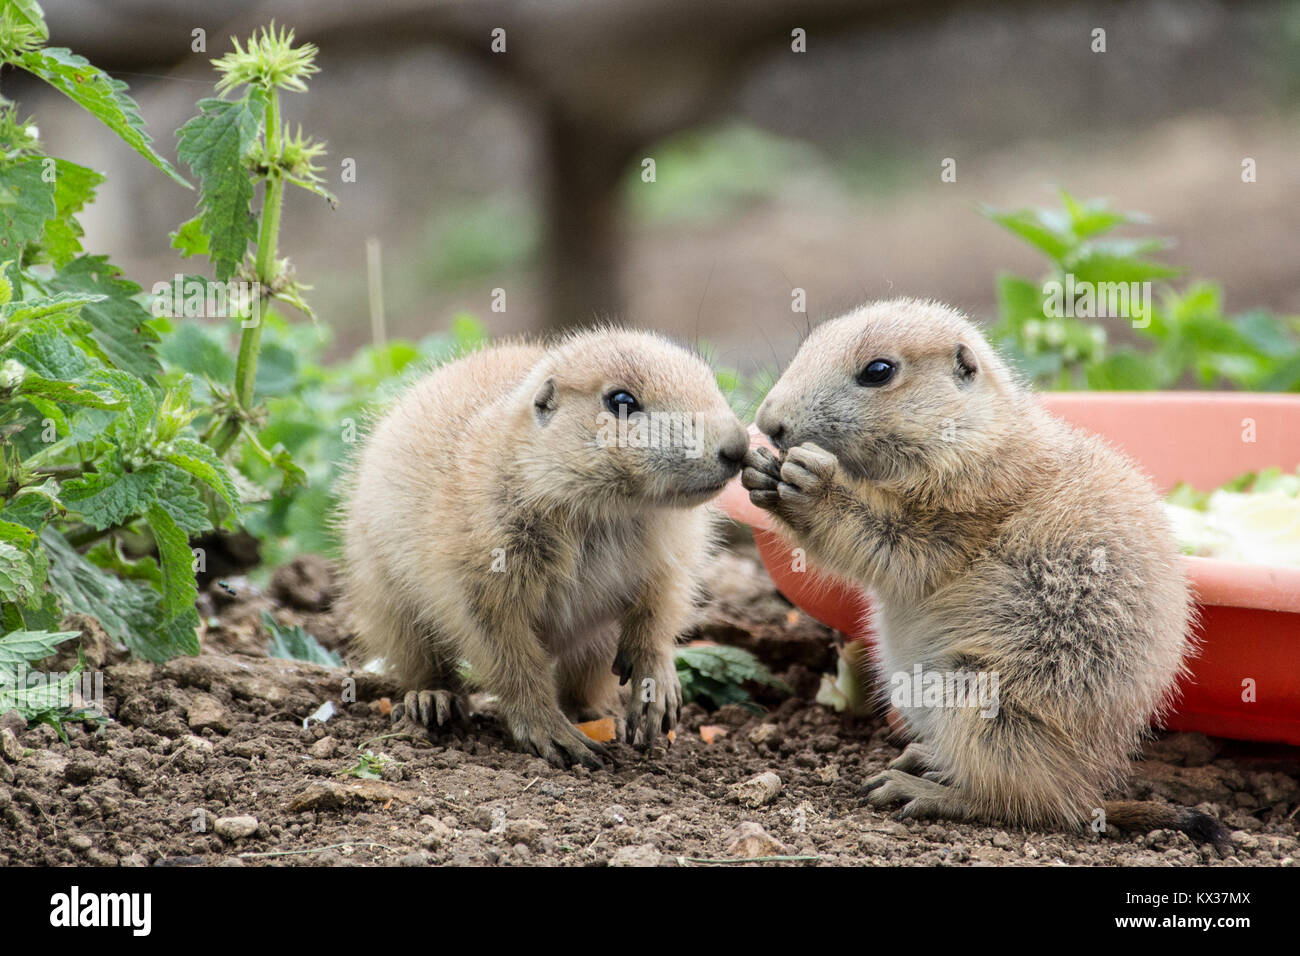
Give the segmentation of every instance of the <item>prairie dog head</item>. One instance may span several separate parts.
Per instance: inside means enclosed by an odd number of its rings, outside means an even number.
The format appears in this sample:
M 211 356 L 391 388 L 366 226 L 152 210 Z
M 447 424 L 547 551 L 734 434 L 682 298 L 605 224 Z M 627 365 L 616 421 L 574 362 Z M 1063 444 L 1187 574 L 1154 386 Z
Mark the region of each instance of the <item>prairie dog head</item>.
M 574 334 L 553 345 L 522 386 L 528 415 L 528 446 L 521 460 L 532 488 L 543 489 L 574 506 L 608 507 L 624 503 L 690 507 L 713 498 L 738 471 L 748 446 L 748 435 L 721 393 L 711 369 L 699 356 L 655 334 L 615 329 L 600 329 Z
M 973 324 L 948 306 L 916 300 L 902 299 L 871 304 L 818 326 L 803 344 L 757 412 L 757 425 L 781 451 L 809 441 L 835 454 L 848 472 L 867 481 L 909 484 L 956 472 L 965 456 L 988 453 L 1008 428 L 1017 389 L 1004 365 Z

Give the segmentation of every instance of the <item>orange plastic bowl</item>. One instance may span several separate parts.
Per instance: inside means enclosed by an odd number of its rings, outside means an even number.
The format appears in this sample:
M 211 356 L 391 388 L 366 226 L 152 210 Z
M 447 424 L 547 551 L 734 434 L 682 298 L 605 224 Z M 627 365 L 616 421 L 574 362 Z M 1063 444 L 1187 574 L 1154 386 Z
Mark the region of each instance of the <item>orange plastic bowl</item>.
M 1192 677 L 1183 684 L 1179 707 L 1164 723 L 1168 728 L 1226 737 L 1300 744 L 1300 568 L 1187 557 L 1184 561 L 1198 600 L 1202 653 L 1191 665 Z M 1180 480 L 1208 490 L 1246 471 L 1278 466 L 1291 471 L 1300 463 L 1300 396 L 1229 393 L 1056 393 L 1043 396 L 1051 412 L 1083 429 L 1102 435 L 1137 461 L 1165 492 Z M 774 531 L 768 515 L 752 505 L 737 479 L 726 487 L 719 502 L 731 518 L 751 526 L 762 559 L 778 590 L 806 613 L 849 636 L 870 642 L 873 637 L 868 621 L 869 600 L 855 588 L 811 569 L 801 572 L 790 544 Z

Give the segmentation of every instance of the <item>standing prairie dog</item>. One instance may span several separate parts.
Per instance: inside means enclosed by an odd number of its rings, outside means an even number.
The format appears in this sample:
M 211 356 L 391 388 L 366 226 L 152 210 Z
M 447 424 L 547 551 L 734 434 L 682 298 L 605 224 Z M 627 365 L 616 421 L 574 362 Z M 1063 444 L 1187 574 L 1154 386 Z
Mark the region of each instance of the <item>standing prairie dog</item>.
M 476 680 L 497 697 L 503 719 L 519 745 L 557 765 L 574 761 L 597 767 L 606 750 L 576 729 L 564 712 L 585 720 L 615 714 L 622 725 L 619 682 L 633 682 L 625 711 L 627 740 L 648 747 L 676 724 L 682 704 L 673 647 L 691 617 L 699 573 L 711 550 L 713 519 L 705 504 L 738 472 L 749 440 L 703 359 L 654 334 L 604 328 L 571 335 L 550 345 L 506 344 L 478 351 L 433 371 L 407 391 L 376 425 L 354 467 L 343 513 L 345 602 L 360 646 L 368 655 L 381 656 L 407 692 L 403 710 L 426 726 L 444 723 L 463 703 L 456 673 L 464 660 Z
M 937 696 L 898 707 L 916 742 L 864 788 L 873 806 L 903 803 L 902 814 L 1063 828 L 1098 821 L 1123 828 L 1165 826 L 1219 842 L 1224 832 L 1218 821 L 1194 811 L 1151 803 L 1102 801 L 1103 792 L 1121 783 L 1152 717 L 1166 712 L 1192 650 L 1190 593 L 1155 489 L 1129 460 L 1100 440 L 1053 418 L 1014 377 L 972 324 L 948 306 L 897 299 L 865 307 L 814 329 L 757 412 L 757 423 L 784 456 L 757 447 L 748 453 L 742 479 L 754 504 L 771 512 L 815 562 L 873 592 L 878 671 L 887 688 L 903 688 L 914 674 L 989 675 L 997 693 L 994 707 Z

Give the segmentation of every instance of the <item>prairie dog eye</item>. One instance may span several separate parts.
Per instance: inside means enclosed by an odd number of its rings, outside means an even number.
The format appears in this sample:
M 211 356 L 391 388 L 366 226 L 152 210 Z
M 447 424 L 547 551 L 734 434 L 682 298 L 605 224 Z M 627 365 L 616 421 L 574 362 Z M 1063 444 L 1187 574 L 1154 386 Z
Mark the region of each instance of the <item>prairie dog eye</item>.
M 892 379 L 897 369 L 894 363 L 886 359 L 875 359 L 868 363 L 858 374 L 856 380 L 859 385 L 866 387 L 877 387 L 885 384 Z
M 630 415 L 640 410 L 641 406 L 635 397 L 625 390 L 620 389 L 612 392 L 605 397 L 604 402 L 608 411 L 616 416 L 620 415 L 620 410 L 625 409 L 624 414 Z

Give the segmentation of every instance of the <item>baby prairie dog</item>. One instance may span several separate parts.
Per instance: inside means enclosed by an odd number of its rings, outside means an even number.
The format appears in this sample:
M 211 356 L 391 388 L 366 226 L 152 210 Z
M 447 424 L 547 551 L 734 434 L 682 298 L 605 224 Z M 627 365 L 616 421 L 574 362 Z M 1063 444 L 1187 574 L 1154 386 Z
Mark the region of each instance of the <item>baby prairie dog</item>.
M 1167 710 L 1192 650 L 1190 593 L 1155 488 L 1128 459 L 1107 444 L 1052 417 L 1014 377 L 973 325 L 951 308 L 912 299 L 869 305 L 814 329 L 759 409 L 756 423 L 783 454 L 780 460 L 763 447 L 750 450 L 741 479 L 754 504 L 769 511 L 816 563 L 872 592 L 878 668 L 887 696 L 915 675 L 987 675 L 995 701 L 902 700 L 900 711 L 914 740 L 886 772 L 866 782 L 867 801 L 876 806 L 903 804 L 901 813 L 1050 828 L 1099 823 L 1122 827 L 1177 827 L 1200 839 L 1222 839 L 1222 826 L 1203 813 L 1151 803 L 1102 801 L 1103 792 L 1121 783 L 1151 719 Z
M 496 696 L 503 719 L 519 746 L 559 766 L 572 761 L 598 767 L 606 749 L 584 736 L 569 720 L 615 715 L 629 742 L 649 747 L 678 721 L 682 698 L 673 660 L 675 643 L 693 613 L 698 574 L 711 551 L 713 517 L 705 506 L 739 470 L 749 440 L 703 359 L 654 334 L 605 328 L 570 335 L 550 345 L 506 344 L 478 351 L 435 370 L 408 390 L 376 425 L 355 465 L 344 508 L 345 600 L 359 644 L 368 655 L 381 656 L 407 692 L 403 711 L 426 726 L 441 725 L 463 706 L 457 668 L 464 660 L 476 681 Z M 620 704 L 619 681 L 633 683 L 627 704 Z

